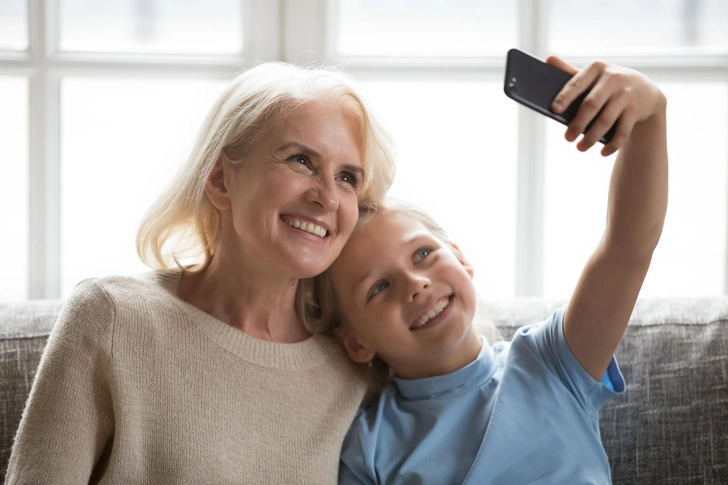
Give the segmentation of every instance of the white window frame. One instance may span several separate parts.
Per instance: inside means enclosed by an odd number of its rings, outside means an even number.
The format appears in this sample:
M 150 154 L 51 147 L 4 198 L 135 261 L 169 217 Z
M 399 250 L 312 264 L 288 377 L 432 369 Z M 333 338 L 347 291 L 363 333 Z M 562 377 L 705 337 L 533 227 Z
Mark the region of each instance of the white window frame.
M 60 161 L 60 81 L 67 76 L 177 78 L 231 79 L 236 73 L 258 61 L 279 60 L 280 12 L 278 1 L 241 1 L 245 49 L 241 55 L 184 55 L 97 53 L 58 51 L 59 18 L 58 0 L 28 0 L 27 11 L 29 43 L 27 51 L 15 53 L 0 52 L 0 74 L 27 76 L 29 84 L 29 207 L 28 298 L 33 299 L 53 299 L 61 297 L 60 188 L 61 184 Z M 270 28 L 254 28 L 264 24 Z
M 260 61 L 284 60 L 298 64 L 330 63 L 340 65 L 358 79 L 378 79 L 419 80 L 432 79 L 501 81 L 505 59 L 498 57 L 457 59 L 445 58 L 397 58 L 337 57 L 333 49 L 336 32 L 335 18 L 336 0 L 242 0 L 246 49 L 242 56 L 80 53 L 58 51 L 58 0 L 28 0 L 29 49 L 16 53 L 0 52 L 0 74 L 25 76 L 29 81 L 29 172 L 29 217 L 28 298 L 33 299 L 60 298 L 60 82 L 63 77 L 73 75 L 229 79 L 237 72 Z M 545 122 L 544 118 L 524 108 L 518 108 L 518 158 L 516 260 L 516 296 L 541 297 L 543 288 Z M 656 56 L 603 57 L 605 61 L 632 67 L 659 81 L 728 81 L 728 55 Z M 539 57 L 546 57 L 548 0 L 518 0 L 519 47 Z M 728 260 L 724 272 L 724 292 L 728 295 Z M 591 59 L 568 58 L 575 65 L 583 65 Z

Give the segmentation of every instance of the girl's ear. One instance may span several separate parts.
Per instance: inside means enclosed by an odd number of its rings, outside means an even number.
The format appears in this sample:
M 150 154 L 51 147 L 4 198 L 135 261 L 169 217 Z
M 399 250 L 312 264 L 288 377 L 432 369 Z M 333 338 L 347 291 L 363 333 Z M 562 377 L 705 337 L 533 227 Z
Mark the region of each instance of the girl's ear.
M 347 329 L 336 329 L 336 335 L 342 343 L 350 359 L 355 362 L 362 363 L 369 362 L 375 357 L 376 353 L 372 350 L 364 346 L 355 335 L 353 332 Z
M 472 267 L 465 257 L 463 253 L 455 243 L 451 243 L 452 249 L 457 258 L 463 266 L 472 279 L 474 275 L 474 271 Z
M 209 176 L 205 185 L 205 192 L 211 202 L 218 210 L 222 211 L 230 208 L 231 204 L 226 184 L 226 172 L 229 167 L 225 165 L 222 154 L 218 158 Z

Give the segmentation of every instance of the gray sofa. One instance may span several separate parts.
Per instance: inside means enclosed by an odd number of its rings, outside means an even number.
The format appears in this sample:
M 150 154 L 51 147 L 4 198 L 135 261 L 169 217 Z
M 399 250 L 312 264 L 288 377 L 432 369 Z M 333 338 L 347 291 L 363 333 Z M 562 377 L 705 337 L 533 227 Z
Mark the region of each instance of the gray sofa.
M 611 462 L 614 484 L 728 484 L 728 298 L 643 300 L 638 303 L 629 326 L 617 352 L 617 358 L 627 384 L 627 394 L 608 403 L 601 413 L 602 438 Z M 46 340 L 61 307 L 59 301 L 33 301 L 0 305 L 0 482 L 3 481 L 14 435 Z M 560 302 L 523 299 L 488 303 L 490 316 L 505 338 L 509 338 L 518 327 L 544 319 L 559 306 Z

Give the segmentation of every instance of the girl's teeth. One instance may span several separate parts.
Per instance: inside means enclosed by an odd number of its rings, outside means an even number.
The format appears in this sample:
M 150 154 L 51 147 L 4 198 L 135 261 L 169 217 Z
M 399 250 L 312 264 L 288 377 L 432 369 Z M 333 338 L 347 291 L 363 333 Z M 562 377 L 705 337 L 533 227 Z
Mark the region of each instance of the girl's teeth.
M 431 309 L 427 312 L 418 320 L 417 325 L 422 327 L 428 321 L 433 318 L 444 310 L 449 304 L 449 300 L 444 300 L 439 302 Z
M 310 222 L 306 222 L 298 220 L 289 220 L 284 222 L 290 226 L 318 236 L 322 238 L 326 237 L 327 233 L 326 229 Z

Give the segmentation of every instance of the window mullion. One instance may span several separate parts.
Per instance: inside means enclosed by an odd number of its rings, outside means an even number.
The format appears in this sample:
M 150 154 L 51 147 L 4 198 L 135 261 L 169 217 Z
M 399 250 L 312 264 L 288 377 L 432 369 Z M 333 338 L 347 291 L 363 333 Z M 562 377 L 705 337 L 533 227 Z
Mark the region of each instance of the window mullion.
M 30 0 L 29 5 L 29 28 L 32 71 L 29 80 L 29 256 L 29 299 L 56 298 L 60 296 L 60 242 L 59 221 L 60 215 L 59 126 L 59 110 L 58 81 L 48 72 L 49 37 L 54 29 L 48 29 L 53 21 L 49 16 L 54 2 L 44 2 L 40 0 Z
M 282 60 L 281 50 L 282 32 L 282 14 L 284 0 L 240 0 L 243 4 L 244 19 L 243 23 L 246 43 L 245 51 L 247 55 L 249 65 L 259 62 Z
M 519 107 L 518 122 L 518 156 L 516 246 L 516 261 L 515 296 L 543 296 L 544 199 L 545 131 L 544 117 L 524 107 Z M 547 33 L 547 22 L 548 2 L 537 0 L 519 0 L 519 42 L 522 49 L 540 58 L 544 58 Z
M 283 60 L 300 65 L 322 64 L 326 59 L 327 33 L 328 22 L 327 17 L 328 5 L 326 0 L 282 0 L 283 6 L 281 43 Z

